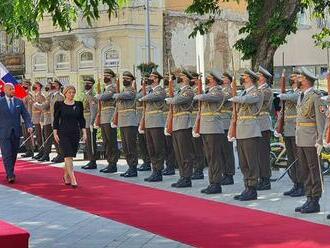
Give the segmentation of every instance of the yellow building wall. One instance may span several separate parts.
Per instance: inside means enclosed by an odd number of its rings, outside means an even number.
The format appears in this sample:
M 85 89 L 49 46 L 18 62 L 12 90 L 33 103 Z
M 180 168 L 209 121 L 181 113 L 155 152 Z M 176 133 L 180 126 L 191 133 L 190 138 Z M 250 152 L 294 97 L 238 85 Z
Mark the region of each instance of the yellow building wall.
M 193 1 L 191 0 L 179 0 L 181 1 L 175 0 L 166 0 L 165 3 L 165 7 L 167 10 L 178 11 L 184 11 L 188 6 L 192 4 Z M 221 6 L 221 8 L 233 10 L 241 12 L 245 12 L 247 7 L 247 5 L 246 1 L 242 0 L 238 3 L 234 0 L 232 0 L 228 2 L 224 2 L 221 0 L 219 1 L 219 5 Z

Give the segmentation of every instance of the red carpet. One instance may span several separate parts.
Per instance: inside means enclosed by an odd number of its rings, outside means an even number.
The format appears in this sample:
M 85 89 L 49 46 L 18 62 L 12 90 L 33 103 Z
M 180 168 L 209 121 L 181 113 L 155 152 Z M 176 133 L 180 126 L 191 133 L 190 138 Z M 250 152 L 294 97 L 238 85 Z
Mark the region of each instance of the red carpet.
M 75 190 L 61 184 L 62 169 L 27 162 L 19 161 L 17 167 L 18 182 L 9 186 L 17 189 L 94 214 L 146 230 L 153 233 L 197 247 L 222 247 L 267 248 L 330 247 L 330 227 L 269 213 L 201 199 L 184 195 L 99 177 L 81 173 L 77 173 L 80 186 Z M 1 178 L 1 183 L 6 184 Z M 4 176 L 2 171 L 0 176 Z
M 0 220 L 0 247 L 3 248 L 28 248 L 29 233 L 25 231 L 25 230 Z

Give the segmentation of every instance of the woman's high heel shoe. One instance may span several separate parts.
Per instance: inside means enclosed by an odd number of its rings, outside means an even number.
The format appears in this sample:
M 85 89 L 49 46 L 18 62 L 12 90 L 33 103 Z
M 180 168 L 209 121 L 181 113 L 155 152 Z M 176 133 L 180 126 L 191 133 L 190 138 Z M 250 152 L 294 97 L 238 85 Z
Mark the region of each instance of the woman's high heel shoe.
M 78 186 L 77 184 L 71 184 L 71 187 L 75 189 L 79 187 Z
M 65 185 L 71 185 L 71 183 L 66 182 L 65 177 L 64 175 L 63 177 L 63 181 Z

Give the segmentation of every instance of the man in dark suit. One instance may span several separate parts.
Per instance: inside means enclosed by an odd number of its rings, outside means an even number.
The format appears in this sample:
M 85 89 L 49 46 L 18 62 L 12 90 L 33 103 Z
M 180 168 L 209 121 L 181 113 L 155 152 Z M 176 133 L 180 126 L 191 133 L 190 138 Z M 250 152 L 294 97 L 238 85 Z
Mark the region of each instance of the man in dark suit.
M 7 179 L 9 183 L 14 183 L 15 179 L 14 168 L 17 156 L 19 145 L 19 140 L 22 135 L 21 126 L 20 128 L 21 117 L 22 117 L 31 136 L 33 132 L 31 118 L 24 105 L 22 101 L 14 97 L 15 93 L 15 89 L 13 85 L 7 82 L 4 87 L 5 96 L 0 98 L 0 146 L 2 157 L 3 162 L 7 175 Z

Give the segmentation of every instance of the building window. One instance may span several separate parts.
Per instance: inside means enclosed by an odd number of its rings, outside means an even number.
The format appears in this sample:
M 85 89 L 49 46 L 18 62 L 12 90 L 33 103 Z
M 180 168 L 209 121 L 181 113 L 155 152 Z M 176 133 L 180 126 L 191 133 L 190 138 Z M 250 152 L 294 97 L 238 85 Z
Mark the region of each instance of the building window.
M 40 78 L 35 78 L 35 80 L 33 81 L 39 82 L 43 85 L 45 86 L 47 84 L 47 80 L 49 80 L 45 77 L 38 77 Z
M 63 85 L 64 86 L 69 85 L 70 84 L 70 80 L 69 76 L 59 76 L 61 77 L 57 77 L 57 78 Z
M 119 63 L 120 61 L 119 57 L 119 53 L 118 51 L 109 49 L 104 54 L 104 66 L 105 68 L 114 67 L 119 67 Z
M 47 58 L 45 54 L 40 53 L 36 54 L 33 58 L 33 70 L 36 71 L 46 71 L 47 69 Z
M 80 68 L 84 68 L 93 67 L 94 65 L 94 57 L 92 53 L 87 51 L 80 53 Z
M 7 36 L 5 32 L 4 31 L 0 31 L 0 53 L 2 54 L 7 53 Z
M 56 62 L 55 61 L 56 69 L 59 70 L 69 69 L 70 65 L 69 61 L 69 57 L 68 54 L 64 53 L 60 53 L 55 56 Z

